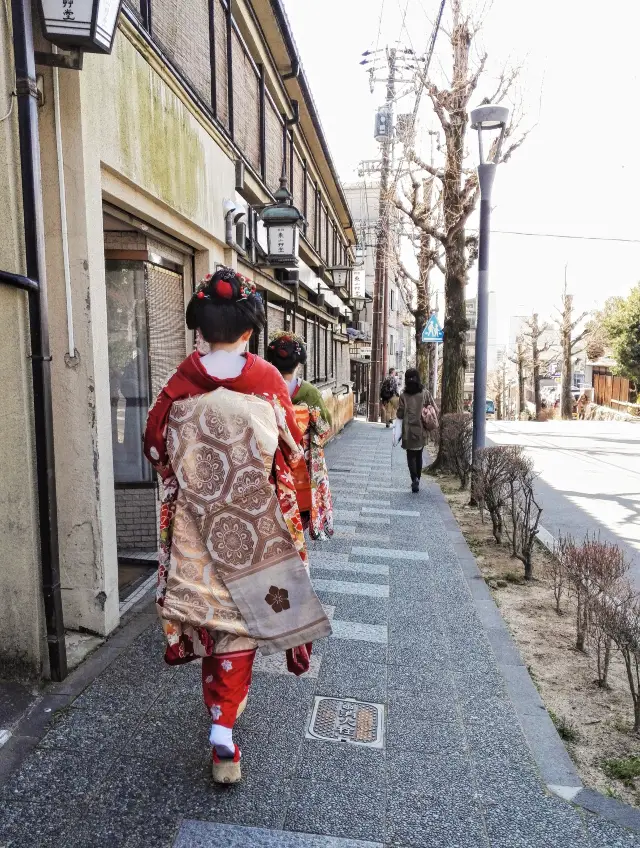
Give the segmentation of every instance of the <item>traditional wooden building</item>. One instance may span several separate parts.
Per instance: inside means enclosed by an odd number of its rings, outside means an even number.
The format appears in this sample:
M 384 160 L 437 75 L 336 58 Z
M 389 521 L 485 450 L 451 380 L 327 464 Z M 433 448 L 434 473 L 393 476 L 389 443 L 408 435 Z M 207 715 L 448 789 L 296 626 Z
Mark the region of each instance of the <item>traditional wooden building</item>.
M 199 279 L 220 264 L 235 266 L 256 281 L 267 305 L 268 331 L 253 341 L 254 352 L 263 354 L 270 330 L 287 327 L 305 336 L 309 354 L 305 377 L 321 388 L 339 429 L 353 414 L 348 345 L 349 291 L 334 287 L 329 267 L 353 264 L 354 235 L 351 218 L 281 0 L 125 0 L 111 56 L 85 55 L 81 71 L 37 66 L 42 100 L 38 115 L 51 354 L 52 403 L 60 573 L 60 605 L 66 628 L 105 636 L 118 625 L 123 607 L 121 589 L 135 576 L 136 563 L 153 560 L 157 531 L 158 486 L 142 456 L 141 439 L 147 407 L 171 370 L 192 350 L 193 338 L 184 325 L 184 306 Z M 47 667 L 45 615 L 41 600 L 35 464 L 32 431 L 26 293 L 0 285 L 0 321 L 12 346 L 2 345 L 2 367 L 11 377 L 12 415 L 0 417 L 0 440 L 13 451 L 0 487 L 6 507 L 0 518 L 0 530 L 5 539 L 18 521 L 29 543 L 0 556 L 0 653 L 36 674 Z M 297 270 L 273 269 L 262 258 L 258 209 L 270 203 L 283 175 L 303 219 Z M 0 269 L 24 274 L 17 110 L 11 110 L 0 135 L 0 204 L 14 234 L 0 250 Z M 1 83 L 13 75 L 12 31 L 0 31 Z M 28 634 L 13 639 L 17 624 L 26 613 L 34 623 Z M 34 19 L 35 49 L 51 53 L 52 45 L 40 35 Z M 11 492 L 21 515 L 12 515 Z

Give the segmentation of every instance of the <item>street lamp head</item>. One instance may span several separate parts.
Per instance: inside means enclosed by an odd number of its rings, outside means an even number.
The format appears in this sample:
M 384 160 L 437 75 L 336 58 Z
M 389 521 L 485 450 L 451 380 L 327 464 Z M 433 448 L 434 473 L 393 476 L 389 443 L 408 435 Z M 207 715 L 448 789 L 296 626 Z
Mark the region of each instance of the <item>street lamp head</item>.
M 506 106 L 490 104 L 484 104 L 470 111 L 471 125 L 473 129 L 484 130 L 491 130 L 500 129 L 508 124 L 509 116 L 509 110 Z
M 304 216 L 295 206 L 287 185 L 287 179 L 283 172 L 280 182 L 280 188 L 273 194 L 276 202 L 264 208 L 260 214 L 260 218 L 266 230 L 267 236 L 267 253 L 266 262 L 272 266 L 297 267 L 298 259 L 299 228 L 304 220 Z
M 497 131 L 498 137 L 494 137 L 489 147 L 490 164 L 496 165 L 499 161 L 501 149 L 509 118 L 509 109 L 505 106 L 494 104 L 484 104 L 470 111 L 471 126 L 478 132 L 480 166 L 486 165 L 484 150 L 485 146 L 482 134 L 489 134 L 490 139 Z
M 356 312 L 360 312 L 364 307 L 366 303 L 366 296 L 356 296 L 358 295 L 352 297 L 353 307 Z

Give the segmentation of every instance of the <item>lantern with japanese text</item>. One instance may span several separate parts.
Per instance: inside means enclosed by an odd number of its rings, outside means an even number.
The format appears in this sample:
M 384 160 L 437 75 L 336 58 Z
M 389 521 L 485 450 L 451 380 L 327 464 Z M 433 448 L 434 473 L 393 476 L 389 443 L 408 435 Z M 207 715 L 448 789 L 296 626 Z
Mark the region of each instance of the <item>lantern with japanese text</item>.
M 43 33 L 46 39 L 63 49 L 79 49 L 86 52 L 101 53 L 111 53 L 122 0 L 38 0 Z

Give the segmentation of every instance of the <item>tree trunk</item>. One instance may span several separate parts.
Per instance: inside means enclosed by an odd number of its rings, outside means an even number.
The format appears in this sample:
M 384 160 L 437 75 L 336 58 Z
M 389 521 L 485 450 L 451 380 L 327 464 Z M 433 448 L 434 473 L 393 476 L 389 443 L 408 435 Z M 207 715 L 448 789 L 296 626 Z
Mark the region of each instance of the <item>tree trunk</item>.
M 610 665 L 611 651 L 611 638 L 603 637 L 598 647 L 598 685 L 602 688 L 608 689 L 608 674 Z
M 571 420 L 573 416 L 573 398 L 571 392 L 572 371 L 571 362 L 572 355 L 571 332 L 570 328 L 563 327 L 562 332 L 562 376 L 561 415 L 564 420 Z
M 532 346 L 533 372 L 534 397 L 536 420 L 539 417 L 542 407 L 540 387 L 540 365 L 537 341 L 533 341 Z
M 533 579 L 533 567 L 531 555 L 530 553 L 525 555 L 524 560 L 524 576 L 525 580 L 530 581 Z
M 519 415 L 525 412 L 525 384 L 524 363 L 521 359 L 518 364 L 518 407 Z
M 427 234 L 421 233 L 420 246 L 418 259 L 419 273 L 416 288 L 416 306 L 414 314 L 416 349 L 416 367 L 419 372 L 421 381 L 424 386 L 430 387 L 431 361 L 429 348 L 434 347 L 430 343 L 422 341 L 422 333 L 430 314 L 430 301 L 429 278 L 431 263 L 430 255 L 431 239 Z
M 448 243 L 445 250 L 446 260 L 445 291 L 446 308 L 444 328 L 442 387 L 442 399 L 441 410 L 442 414 L 463 412 L 464 378 L 466 363 L 466 333 L 468 329 L 465 300 L 466 277 L 465 268 L 465 235 L 462 229 Z

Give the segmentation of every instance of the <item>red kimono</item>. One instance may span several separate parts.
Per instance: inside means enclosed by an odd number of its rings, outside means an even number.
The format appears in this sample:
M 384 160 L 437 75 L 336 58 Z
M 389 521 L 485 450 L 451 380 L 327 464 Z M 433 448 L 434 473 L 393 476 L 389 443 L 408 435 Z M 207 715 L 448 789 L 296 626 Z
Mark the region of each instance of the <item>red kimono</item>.
M 296 417 L 286 384 L 281 375 L 273 365 L 251 353 L 246 353 L 246 363 L 238 377 L 223 379 L 217 379 L 208 374 L 202 365 L 200 354 L 195 350 L 188 358 L 184 360 L 163 388 L 149 414 L 144 439 L 144 454 L 163 479 L 171 474 L 165 443 L 166 427 L 170 408 L 174 401 L 210 392 L 222 386 L 230 390 L 278 400 L 285 412 L 287 424 L 297 444 L 302 442 L 303 435 L 297 426 Z M 280 445 L 286 458 L 288 451 L 286 445 Z
M 162 389 L 148 416 L 144 439 L 144 454 L 167 485 L 160 513 L 160 544 L 158 578 L 156 601 L 162 607 L 167 577 L 171 543 L 171 529 L 175 508 L 175 499 L 171 499 L 171 490 L 177 485 L 172 473 L 165 442 L 168 420 L 172 404 L 178 400 L 210 392 L 223 386 L 232 391 L 263 397 L 272 403 L 281 416 L 284 412 L 286 424 L 295 443 L 300 444 L 304 437 L 296 423 L 296 417 L 286 384 L 277 369 L 265 360 L 250 353 L 246 354 L 246 363 L 238 377 L 219 379 L 208 374 L 201 363 L 201 355 L 196 351 L 184 360 Z M 280 438 L 274 459 L 273 481 L 284 518 L 294 543 L 303 562 L 308 561 L 301 518 L 297 503 L 294 484 L 289 465 L 289 459 L 292 454 L 291 445 Z M 170 664 L 179 664 L 203 655 L 210 656 L 213 650 L 213 640 L 203 627 L 196 635 L 200 644 L 196 647 L 187 637 L 178 645 L 168 646 L 164 659 Z M 298 673 L 296 662 L 290 669 Z

